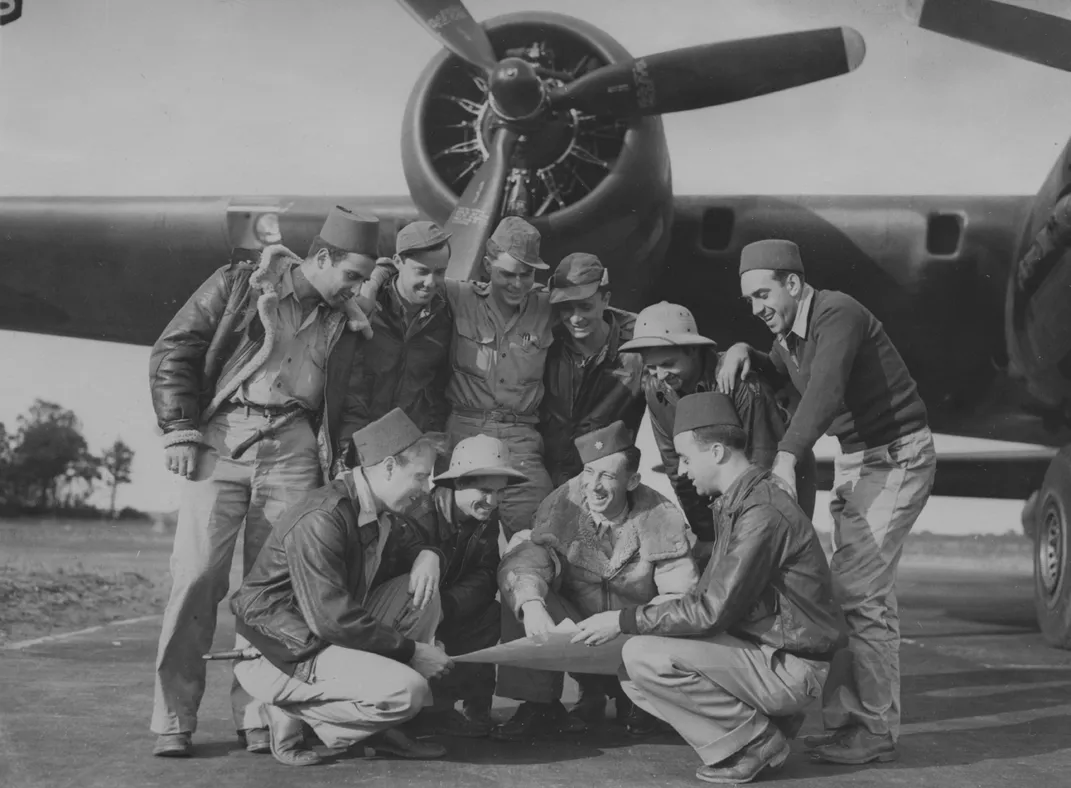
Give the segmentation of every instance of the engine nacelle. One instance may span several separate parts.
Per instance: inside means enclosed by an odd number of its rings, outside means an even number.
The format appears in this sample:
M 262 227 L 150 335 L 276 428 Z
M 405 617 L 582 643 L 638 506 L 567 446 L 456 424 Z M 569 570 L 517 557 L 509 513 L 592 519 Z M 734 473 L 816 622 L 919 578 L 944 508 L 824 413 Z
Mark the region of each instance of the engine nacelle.
M 671 234 L 673 205 L 670 161 L 661 118 L 647 117 L 622 120 L 567 111 L 537 125 L 520 139 L 506 193 L 504 213 L 526 216 L 542 235 L 542 257 L 553 267 L 567 254 L 581 251 L 596 254 L 609 269 L 615 306 L 638 310 L 658 273 Z M 410 96 L 403 121 L 402 156 L 409 192 L 420 211 L 440 224 L 447 220 L 472 176 L 486 158 L 491 114 L 485 76 L 444 49 L 426 67 Z M 519 13 L 495 18 L 483 23 L 498 57 L 519 57 L 532 63 L 546 76 L 568 80 L 593 69 L 629 58 L 629 53 L 610 36 L 583 21 L 552 13 Z
M 1011 375 L 1025 380 L 1030 394 L 1040 402 L 1055 422 L 1053 426 L 1071 424 L 1071 142 L 1061 155 L 1038 194 L 1024 229 L 1015 263 L 1012 267 L 1008 284 L 1005 323 Z

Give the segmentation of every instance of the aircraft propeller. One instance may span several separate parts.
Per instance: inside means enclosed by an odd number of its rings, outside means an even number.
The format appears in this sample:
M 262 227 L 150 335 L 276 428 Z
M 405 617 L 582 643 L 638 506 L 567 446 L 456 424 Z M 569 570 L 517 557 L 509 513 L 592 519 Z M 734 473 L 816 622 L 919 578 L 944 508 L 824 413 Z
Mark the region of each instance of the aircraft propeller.
M 1066 71 L 1071 71 L 1071 20 L 1039 11 L 990 0 L 906 0 L 905 14 L 922 29 L 955 38 L 1020 58 Z
M 453 278 L 471 278 L 482 256 L 484 244 L 498 220 L 515 145 L 524 134 L 538 133 L 541 124 L 558 112 L 571 110 L 620 118 L 670 113 L 720 105 L 796 87 L 854 71 L 865 57 L 865 43 L 859 32 L 845 26 L 688 47 L 606 65 L 574 79 L 571 74 L 550 73 L 522 58 L 508 57 L 498 61 L 486 33 L 458 0 L 398 0 L 443 46 L 485 74 L 495 124 L 488 155 L 467 186 L 445 226 L 451 234 L 452 255 L 447 275 Z

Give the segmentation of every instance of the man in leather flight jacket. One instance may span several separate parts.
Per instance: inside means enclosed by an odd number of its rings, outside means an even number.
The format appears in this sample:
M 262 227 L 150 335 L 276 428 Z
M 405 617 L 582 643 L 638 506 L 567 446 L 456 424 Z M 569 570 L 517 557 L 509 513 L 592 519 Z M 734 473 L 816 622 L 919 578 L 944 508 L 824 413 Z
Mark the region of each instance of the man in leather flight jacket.
M 440 745 L 412 741 L 395 727 L 416 715 L 430 696 L 428 681 L 452 666 L 448 656 L 432 642 L 441 616 L 438 588 L 443 554 L 425 543 L 423 532 L 388 519 L 387 513 L 402 511 L 425 494 L 437 454 L 445 449 L 445 435 L 424 434 L 397 408 L 353 436 L 360 467 L 310 493 L 279 520 L 230 604 L 238 631 L 259 653 L 235 666 L 235 676 L 252 696 L 263 702 L 271 723 L 272 754 L 285 765 L 303 766 L 320 762 L 319 754 L 303 746 L 301 721 L 308 723 L 327 747 L 342 748 L 361 741 L 368 747 L 408 758 L 434 758 L 446 752 Z
M 623 688 L 637 704 L 671 724 L 698 753 L 705 764 L 697 772 L 698 779 L 718 783 L 749 782 L 766 768 L 777 769 L 789 755 L 788 739 L 798 732 L 806 705 L 820 697 L 831 657 L 847 643 L 845 622 L 833 595 L 832 576 L 812 524 L 790 495 L 770 480 L 769 472 L 750 463 L 745 452 L 746 438 L 731 398 L 719 393 L 701 393 L 684 397 L 678 405 L 673 433 L 683 473 L 693 480 L 699 494 L 722 493 L 714 505 L 716 539 L 711 559 L 695 591 L 678 598 L 600 614 L 580 622 L 574 641 L 597 645 L 621 634 L 637 635 L 623 645 Z
M 281 245 L 268 246 L 251 263 L 249 250 L 240 250 L 233 263 L 215 272 L 174 316 L 153 347 L 149 366 L 152 401 L 163 439 L 168 469 L 188 480 L 183 488 L 171 564 L 173 582 L 159 642 L 152 730 L 158 735 L 154 755 L 189 757 L 205 680 L 205 664 L 200 656 L 211 648 L 218 604 L 226 595 L 231 558 L 239 530 L 244 529 L 243 573 L 248 571 L 275 521 L 286 508 L 318 485 L 330 463 L 331 433 L 338 429 L 357 330 L 368 331 L 368 322 L 350 294 L 375 268 L 379 221 L 335 207 L 303 260 Z M 234 681 L 231 696 L 235 726 L 248 749 L 256 753 L 270 751 L 259 706 Z
M 595 255 L 574 252 L 563 259 L 550 279 L 550 300 L 555 312 L 554 341 L 548 352 L 545 369 L 545 392 L 540 410 L 540 430 L 543 436 L 545 465 L 555 489 L 580 474 L 584 465 L 574 444 L 576 438 L 621 420 L 634 435 L 638 432 L 646 406 L 642 389 L 642 361 L 637 353 L 620 353 L 620 345 L 632 339 L 636 315 L 609 307 L 610 289 L 608 272 Z

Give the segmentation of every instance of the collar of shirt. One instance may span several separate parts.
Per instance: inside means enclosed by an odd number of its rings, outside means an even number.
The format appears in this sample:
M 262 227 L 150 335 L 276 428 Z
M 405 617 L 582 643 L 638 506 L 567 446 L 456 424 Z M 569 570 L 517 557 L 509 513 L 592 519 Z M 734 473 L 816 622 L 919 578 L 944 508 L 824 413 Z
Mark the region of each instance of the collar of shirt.
M 802 340 L 806 340 L 808 328 L 810 308 L 813 300 L 814 292 L 814 288 L 810 285 L 804 284 L 803 296 L 799 304 L 793 324 L 788 334 L 793 334 Z M 788 339 L 787 335 L 783 334 L 777 338 L 788 349 Z
M 285 298 L 290 297 L 295 301 L 302 312 L 301 302 L 297 294 L 293 279 L 293 271 L 296 266 L 293 265 L 286 268 L 282 276 L 278 290 L 280 301 Z M 298 330 L 302 330 L 319 317 L 322 307 L 326 306 L 322 300 L 317 300 L 316 305 L 304 319 L 301 324 Z
M 588 511 L 596 528 L 597 532 L 601 535 L 608 529 L 624 524 L 630 513 L 630 507 L 626 505 L 620 514 L 616 517 L 612 519 L 607 518 L 600 513 L 592 512 Z
M 352 486 L 356 496 L 360 511 L 358 517 L 358 525 L 363 526 L 379 520 L 373 493 L 362 468 L 355 468 L 351 474 Z

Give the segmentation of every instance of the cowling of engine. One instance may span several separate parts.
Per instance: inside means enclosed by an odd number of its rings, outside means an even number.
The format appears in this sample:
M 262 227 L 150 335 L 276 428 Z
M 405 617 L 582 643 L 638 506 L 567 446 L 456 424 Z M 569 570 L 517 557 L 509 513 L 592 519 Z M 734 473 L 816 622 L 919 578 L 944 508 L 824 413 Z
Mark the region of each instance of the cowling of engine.
M 609 270 L 614 305 L 628 309 L 638 309 L 658 272 L 669 241 L 673 207 L 670 160 L 661 119 L 656 116 L 619 119 L 584 113 L 571 108 L 539 119 L 523 132 L 512 159 L 503 213 L 525 216 L 542 233 L 542 257 L 553 268 L 567 253 L 580 252 L 595 253 Z M 403 165 L 410 194 L 420 211 L 436 222 L 445 223 L 473 175 L 487 158 L 492 116 L 486 76 L 445 49 L 426 66 L 410 96 L 405 113 L 401 138 Z M 583 21 L 553 13 L 519 13 L 492 18 L 483 25 L 498 58 L 517 57 L 526 60 L 546 75 L 568 81 L 605 65 L 629 58 L 628 51 L 606 33 Z

